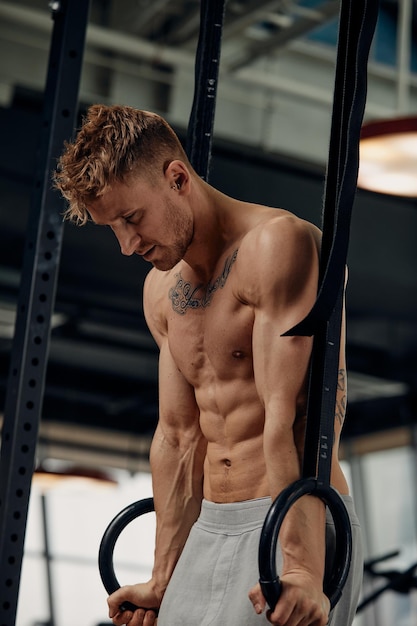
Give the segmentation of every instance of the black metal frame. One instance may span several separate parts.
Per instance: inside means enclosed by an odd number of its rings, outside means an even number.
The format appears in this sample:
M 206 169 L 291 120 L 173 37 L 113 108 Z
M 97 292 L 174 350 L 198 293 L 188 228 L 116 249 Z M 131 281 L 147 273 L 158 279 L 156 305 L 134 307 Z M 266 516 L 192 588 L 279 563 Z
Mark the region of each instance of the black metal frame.
M 28 508 L 42 406 L 48 355 L 52 313 L 53 313 L 63 233 L 62 202 L 51 186 L 51 172 L 66 140 L 70 138 L 76 121 L 78 95 L 89 10 L 89 0 L 62 0 L 51 4 L 54 23 L 51 42 L 46 86 L 44 96 L 44 108 L 39 150 L 21 279 L 5 409 L 0 460 L 0 626 L 14 626 L 16 615 Z

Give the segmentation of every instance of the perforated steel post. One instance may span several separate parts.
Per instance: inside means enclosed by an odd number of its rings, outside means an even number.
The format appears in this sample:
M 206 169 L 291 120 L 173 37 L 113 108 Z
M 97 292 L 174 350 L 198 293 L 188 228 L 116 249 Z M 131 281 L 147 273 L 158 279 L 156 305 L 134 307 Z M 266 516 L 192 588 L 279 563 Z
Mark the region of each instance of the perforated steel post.
M 63 231 L 61 199 L 51 188 L 51 172 L 54 168 L 56 159 L 62 150 L 64 140 L 70 138 L 74 128 L 89 6 L 89 0 L 61 0 L 50 3 L 54 22 L 50 50 L 39 151 L 38 168 L 35 177 L 17 310 L 15 337 L 13 342 L 0 454 L 0 626 L 11 626 L 15 624 L 28 507 L 42 405 L 50 335 L 50 323 L 54 305 Z

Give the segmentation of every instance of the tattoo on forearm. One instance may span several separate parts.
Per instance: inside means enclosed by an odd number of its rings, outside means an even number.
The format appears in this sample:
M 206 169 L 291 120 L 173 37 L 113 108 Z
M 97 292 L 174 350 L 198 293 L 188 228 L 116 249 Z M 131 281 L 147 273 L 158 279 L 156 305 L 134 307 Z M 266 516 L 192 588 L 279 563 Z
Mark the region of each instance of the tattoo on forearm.
M 336 402 L 335 417 L 339 422 L 341 426 L 343 424 L 346 412 L 347 400 L 346 370 L 344 368 L 339 369 L 338 376 L 337 393 Z
M 226 259 L 223 271 L 214 281 L 206 286 L 201 284 L 194 287 L 190 282 L 184 280 L 180 272 L 175 275 L 177 281 L 174 287 L 170 289 L 168 294 L 172 304 L 173 310 L 180 315 L 184 315 L 188 309 L 203 308 L 209 306 L 215 292 L 219 289 L 224 287 L 233 265 L 237 257 L 238 250 L 236 249 L 231 256 Z

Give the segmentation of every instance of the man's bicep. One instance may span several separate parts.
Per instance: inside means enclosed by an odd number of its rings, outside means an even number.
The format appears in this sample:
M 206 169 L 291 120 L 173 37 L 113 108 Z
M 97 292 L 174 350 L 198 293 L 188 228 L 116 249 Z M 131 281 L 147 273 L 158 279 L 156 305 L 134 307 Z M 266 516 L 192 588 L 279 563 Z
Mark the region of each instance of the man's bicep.
M 312 347 L 311 337 L 290 337 L 282 335 L 305 318 L 311 309 L 316 299 L 318 274 L 318 254 L 316 244 L 309 230 L 302 223 L 289 221 L 285 226 L 283 236 L 276 223 L 276 233 L 268 231 L 263 252 L 258 255 L 262 263 L 256 262 L 252 271 L 255 275 L 257 286 L 250 291 L 255 294 L 252 302 L 254 313 L 253 342 L 254 370 L 256 383 L 266 410 L 274 403 L 290 403 L 291 414 L 302 395 Z M 276 246 L 272 234 L 279 238 L 278 253 L 274 252 Z M 262 267 L 268 267 L 268 272 L 262 271 Z
M 162 343 L 160 348 L 159 367 L 159 421 L 162 426 L 171 430 L 173 435 L 188 431 L 199 430 L 199 411 L 193 387 L 187 381 L 177 366 L 173 358 L 169 348 L 169 343 L 167 337 Z
M 255 315 L 253 335 L 254 375 L 259 395 L 265 407 L 266 419 L 273 413 L 273 417 L 289 425 L 302 407 L 305 400 L 307 374 L 311 355 L 312 341 L 311 337 L 283 337 L 278 323 L 275 318 L 258 311 Z

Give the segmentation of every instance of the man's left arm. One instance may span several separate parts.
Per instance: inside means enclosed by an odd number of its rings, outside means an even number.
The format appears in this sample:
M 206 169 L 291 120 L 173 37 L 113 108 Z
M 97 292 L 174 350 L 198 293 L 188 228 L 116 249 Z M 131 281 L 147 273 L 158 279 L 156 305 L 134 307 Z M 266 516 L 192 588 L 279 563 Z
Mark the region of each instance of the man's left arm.
M 312 337 L 282 337 L 283 333 L 305 317 L 315 301 L 318 281 L 318 255 L 317 238 L 312 226 L 292 217 L 279 220 L 261 234 L 256 265 L 263 268 L 255 278 L 256 288 L 252 293 L 255 318 L 253 335 L 254 375 L 259 395 L 265 409 L 264 452 L 271 495 L 273 499 L 287 486 L 299 478 L 301 474 L 300 459 L 302 454 L 299 438 L 295 439 L 295 427 L 306 417 L 307 379 L 312 347 Z M 323 504 L 317 498 L 305 496 L 290 509 L 282 526 L 279 539 L 283 560 L 281 576 L 282 588 L 281 598 L 269 618 L 272 623 L 291 626 L 304 625 L 324 626 L 328 621 L 329 602 L 323 593 L 323 583 L 325 552 L 325 512 Z M 263 609 L 265 605 L 258 585 L 250 594 L 256 610 Z

